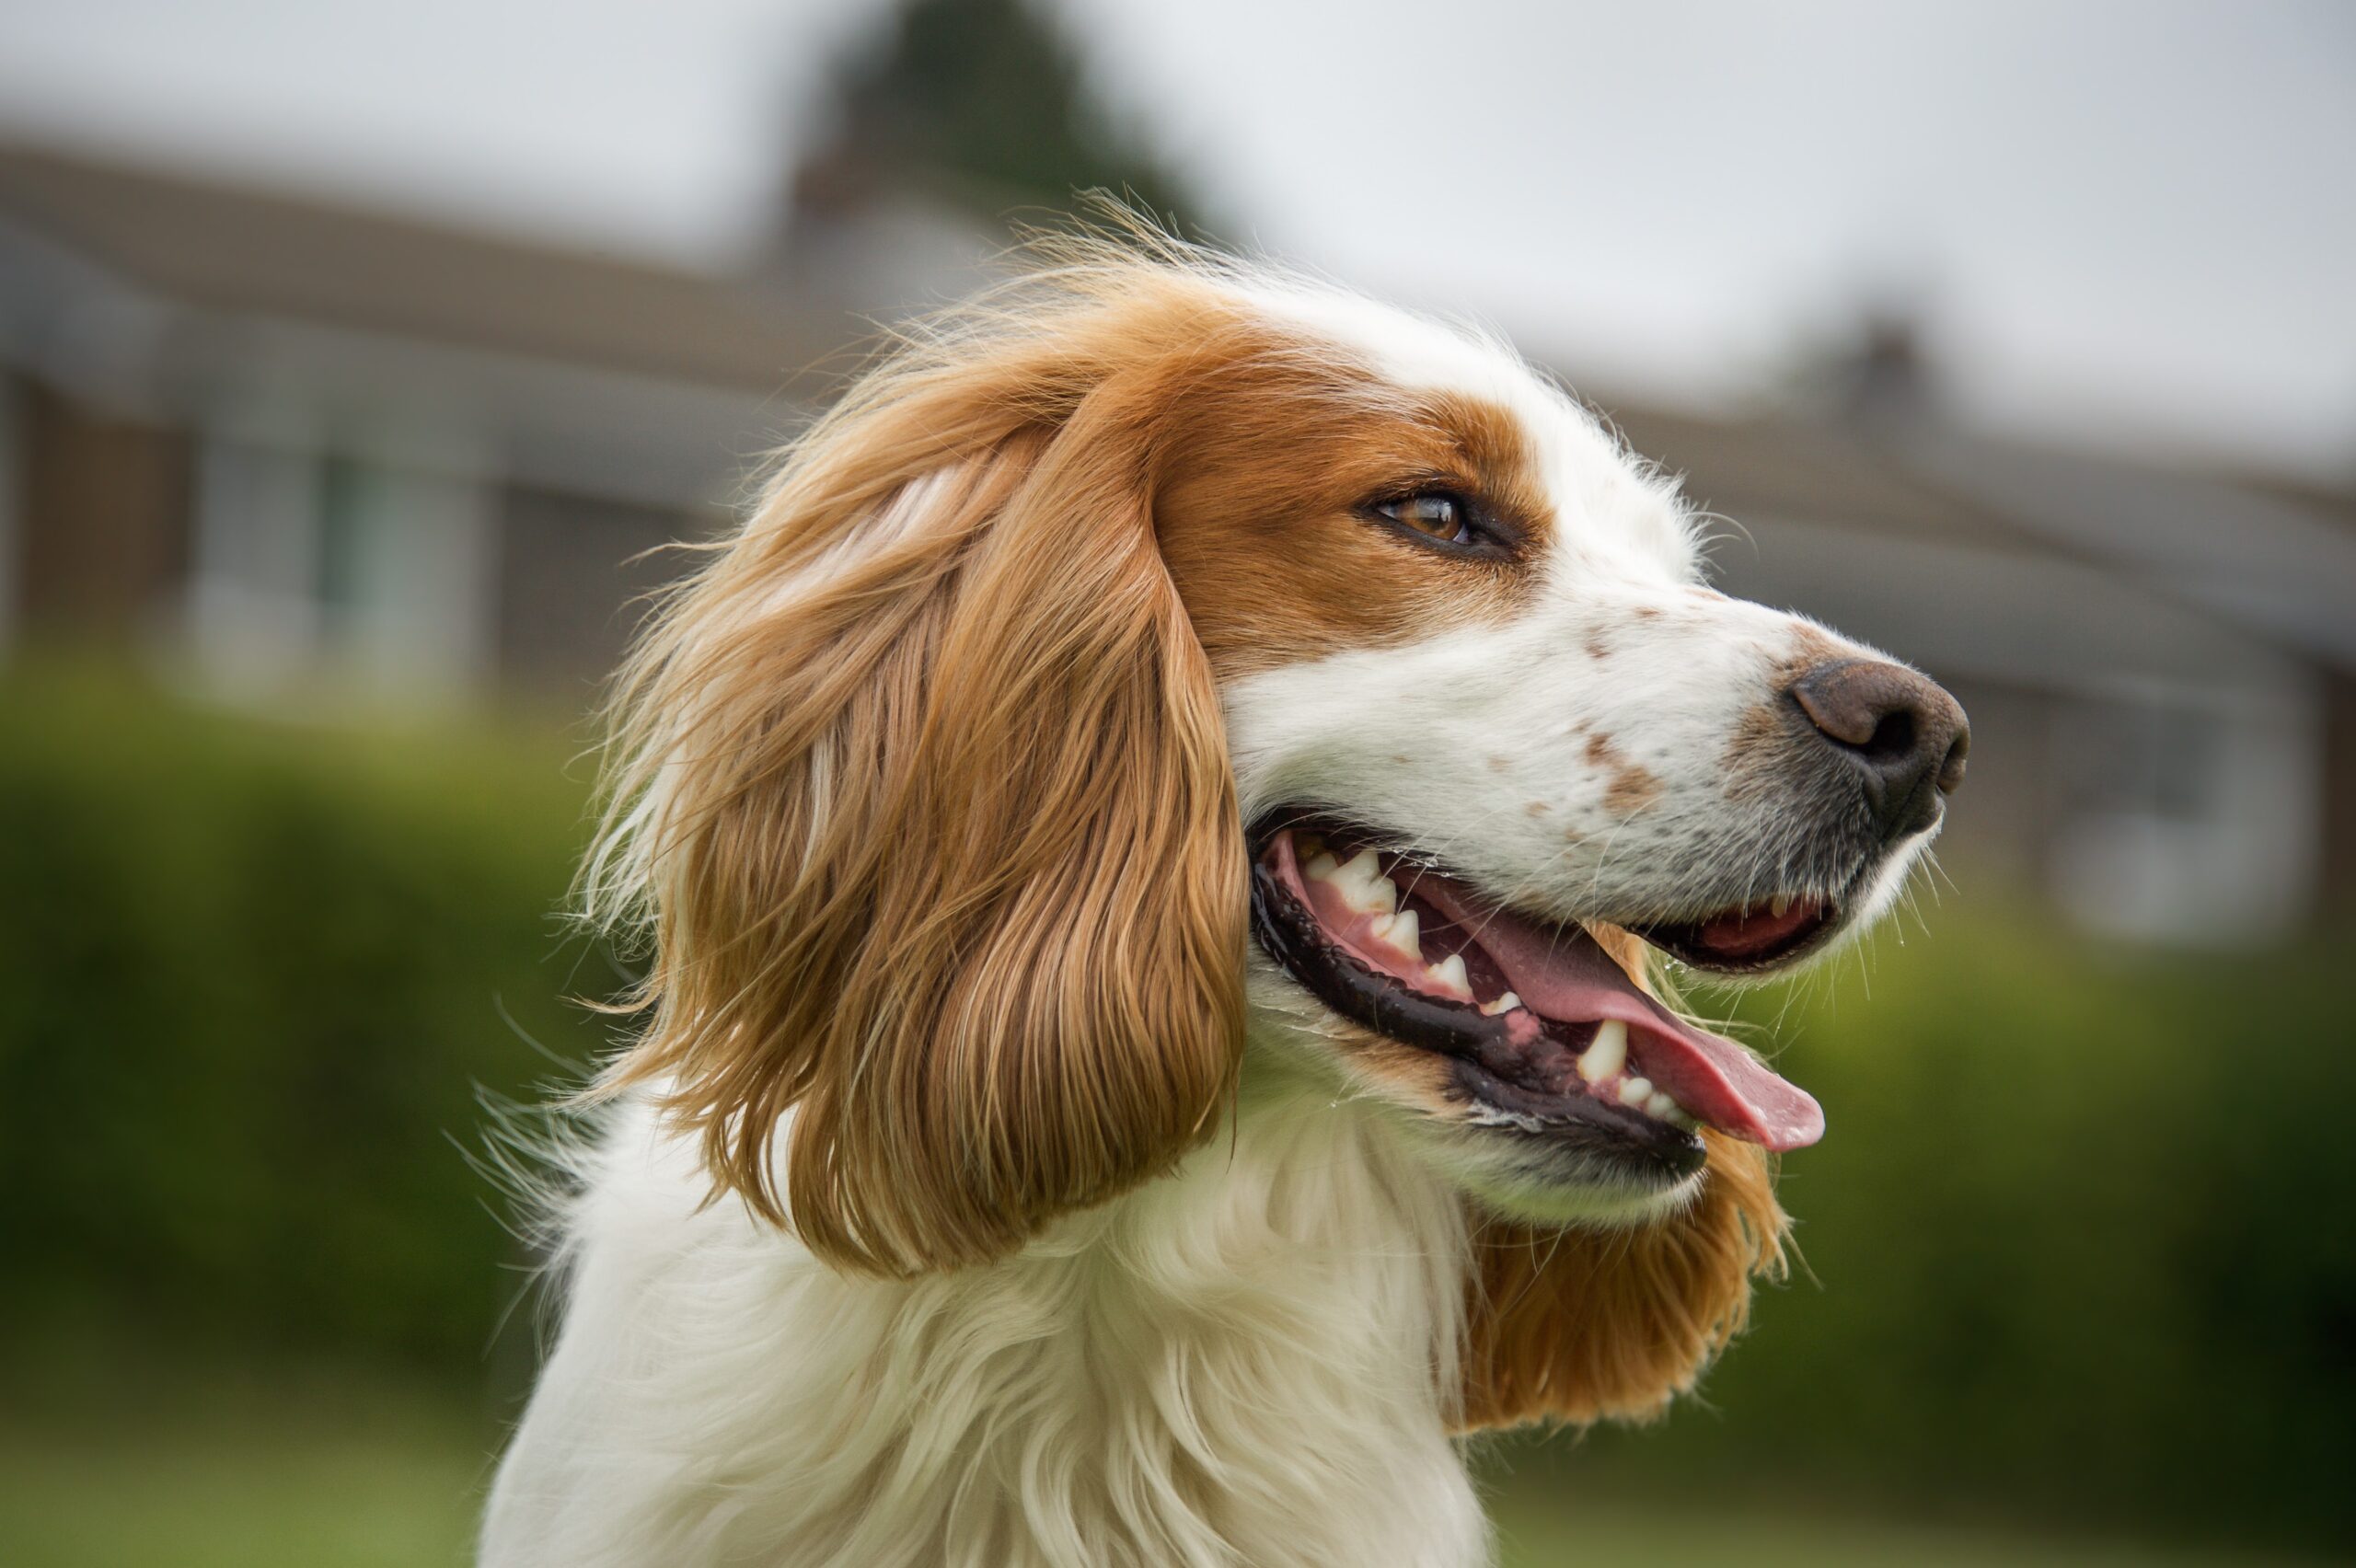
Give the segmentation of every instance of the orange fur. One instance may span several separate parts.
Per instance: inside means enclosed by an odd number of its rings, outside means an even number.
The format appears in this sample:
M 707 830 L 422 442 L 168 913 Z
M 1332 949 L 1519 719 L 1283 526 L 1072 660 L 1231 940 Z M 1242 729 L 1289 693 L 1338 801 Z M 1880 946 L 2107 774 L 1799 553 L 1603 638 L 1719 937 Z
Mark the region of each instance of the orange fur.
M 1703 1132 L 1708 1164 L 1694 1201 L 1657 1221 L 1615 1228 L 1546 1228 L 1474 1213 L 1471 1219 L 1474 1264 L 1468 1278 L 1467 1338 L 1459 1430 L 1472 1431 L 1542 1423 L 1583 1424 L 1604 1419 L 1648 1419 L 1691 1388 L 1709 1363 L 1747 1324 L 1753 1279 L 1783 1274 L 1788 1221 L 1773 1193 L 1773 1159 L 1758 1147 Z M 1588 933 L 1641 987 L 1674 1007 L 1677 999 L 1656 976 L 1653 952 L 1634 932 L 1595 922 Z
M 652 929 L 644 1032 L 603 1086 L 649 1085 L 673 1117 L 698 1132 L 715 1182 L 841 1267 L 903 1275 L 1001 1257 L 1055 1216 L 1101 1201 L 1161 1172 L 1211 1129 L 1233 1083 L 1242 1032 L 1246 864 L 1218 706 L 1218 682 L 1286 659 L 1415 635 L 1443 617 L 1510 613 L 1519 570 L 1438 560 L 1368 529 L 1351 509 L 1393 473 L 1455 470 L 1512 501 L 1528 457 L 1496 410 L 1392 397 L 1363 370 L 1290 341 L 1184 266 L 1100 259 L 1058 280 L 1056 304 L 1016 306 L 905 349 L 799 443 L 753 517 L 664 607 L 619 686 L 611 815 L 589 879 L 593 906 Z M 1465 1427 L 1649 1413 L 1683 1388 L 1744 1320 L 1750 1275 L 1780 1262 L 1783 1227 L 1763 1154 L 1712 1136 L 1708 1179 L 1687 1210 L 1652 1226 L 1586 1233 L 1476 1222 L 1461 1421 Z M 1534 538 L 1553 521 L 1527 499 L 1518 513 Z
M 1607 1418 L 1649 1418 L 1691 1387 L 1708 1362 L 1746 1323 L 1753 1276 L 1781 1270 L 1785 1219 L 1773 1196 L 1772 1161 L 1763 1150 L 1706 1132 L 1708 1174 L 1692 1205 L 1661 1221 L 1623 1228 L 1553 1230 L 1489 1217 L 1473 1221 L 1474 1268 L 1468 1281 L 1468 1334 L 1459 1430 L 1471 1431 L 1542 1422 L 1585 1424 Z
M 1154 543 L 1145 439 L 1117 353 L 1092 363 L 1077 336 L 1046 352 L 1018 342 L 984 363 L 913 362 L 869 384 L 806 441 L 746 531 L 672 605 L 626 674 L 614 855 L 639 857 L 638 873 L 592 872 L 654 888 L 649 1028 L 607 1082 L 656 1084 L 671 1113 L 699 1130 L 715 1178 L 837 1264 L 897 1274 L 976 1262 L 1009 1251 L 1049 1216 L 1101 1200 L 1160 1171 L 1207 1130 L 1232 1080 L 1241 1036 L 1245 862 L 1211 674 Z M 787 1112 L 794 1117 L 780 1191 L 770 1151 Z

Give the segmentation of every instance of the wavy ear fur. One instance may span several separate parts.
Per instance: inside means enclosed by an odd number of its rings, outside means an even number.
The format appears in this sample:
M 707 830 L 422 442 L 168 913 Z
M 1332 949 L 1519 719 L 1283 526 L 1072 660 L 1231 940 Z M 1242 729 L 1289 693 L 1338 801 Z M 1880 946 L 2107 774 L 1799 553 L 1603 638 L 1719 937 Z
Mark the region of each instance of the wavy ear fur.
M 1747 1324 L 1753 1279 L 1782 1274 L 1788 1222 L 1773 1193 L 1773 1160 L 1761 1148 L 1705 1131 L 1706 1175 L 1696 1198 L 1683 1209 L 1653 1223 L 1617 1228 L 1557 1230 L 1474 1215 L 1461 1425 L 1466 1431 L 1542 1423 L 1584 1424 L 1605 1419 L 1646 1419 L 1661 1413 L 1675 1396 L 1690 1390 L 1711 1359 Z M 1643 987 L 1674 1007 L 1676 1000 L 1654 971 L 1651 951 L 1630 932 L 1598 926 L 1590 933 Z
M 1010 1251 L 1046 1220 L 1160 1172 L 1208 1129 L 1233 1080 L 1242 1036 L 1245 864 L 1221 722 L 1208 667 L 1157 549 L 1150 510 L 1154 403 L 1136 348 L 1157 336 L 1140 308 L 1115 321 L 1044 322 L 999 345 L 920 347 L 867 382 L 802 443 L 756 516 L 661 613 L 623 678 L 612 809 L 587 878 L 592 909 L 653 931 L 645 1032 L 606 1081 L 652 1086 L 671 1115 L 699 1131 L 714 1180 L 837 1265 L 896 1274 L 975 1263 Z

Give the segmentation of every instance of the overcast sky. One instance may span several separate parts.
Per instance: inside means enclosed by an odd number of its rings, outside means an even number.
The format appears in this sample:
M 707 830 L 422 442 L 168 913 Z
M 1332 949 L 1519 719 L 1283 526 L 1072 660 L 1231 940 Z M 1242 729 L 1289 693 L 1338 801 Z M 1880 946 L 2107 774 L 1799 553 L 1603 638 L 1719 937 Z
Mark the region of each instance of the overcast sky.
M 1975 411 L 1994 423 L 2356 478 L 2356 6 L 2327 0 L 1969 0 L 1958 5 L 1662 0 L 1595 6 L 1542 0 L 1054 0 L 1115 112 L 1158 141 L 1253 244 L 1384 293 L 1489 317 L 1600 392 L 1729 404 L 1876 298 L 1921 311 L 1935 351 Z M 879 0 L 0 0 L 0 126 L 629 251 L 720 265 L 754 234 L 826 63 L 880 16 Z

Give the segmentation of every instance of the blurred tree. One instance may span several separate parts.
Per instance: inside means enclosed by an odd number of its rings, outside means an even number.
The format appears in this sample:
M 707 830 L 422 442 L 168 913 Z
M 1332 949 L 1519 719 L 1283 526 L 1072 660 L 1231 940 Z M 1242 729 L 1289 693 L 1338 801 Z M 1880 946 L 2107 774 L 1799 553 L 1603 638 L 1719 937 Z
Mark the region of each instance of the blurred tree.
M 1052 25 L 1022 0 L 911 0 L 879 43 L 847 67 L 840 86 L 841 126 L 831 146 L 802 169 L 798 197 L 820 204 L 879 182 L 906 182 L 994 217 L 1030 203 L 1068 211 L 1076 192 L 1101 187 L 1169 219 L 1197 220 L 1201 211 L 1171 171 L 1123 133 L 1089 91 L 1076 60 Z

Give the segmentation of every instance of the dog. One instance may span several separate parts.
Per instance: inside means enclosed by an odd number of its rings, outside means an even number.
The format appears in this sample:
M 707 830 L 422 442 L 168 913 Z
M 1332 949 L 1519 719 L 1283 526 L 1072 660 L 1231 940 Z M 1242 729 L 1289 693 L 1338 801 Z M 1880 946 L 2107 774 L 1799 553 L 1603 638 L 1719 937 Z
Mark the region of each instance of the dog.
M 1783 1261 L 1773 1159 L 1821 1136 L 1816 1101 L 1671 1004 L 1659 956 L 1714 976 L 1762 976 L 1800 963 L 1884 913 L 1941 821 L 1969 746 L 1965 714 L 1924 675 L 1806 620 L 1706 587 L 1696 516 L 1674 483 L 1497 340 L 1257 265 L 1164 243 L 1070 239 L 985 302 L 911 330 L 791 448 L 737 529 L 653 616 L 618 686 L 606 824 L 583 875 L 588 909 L 643 946 L 640 1031 L 595 1087 L 608 1109 L 554 1217 L 563 1321 L 492 1487 L 480 1549 L 489 1566 L 1471 1568 L 1492 1551 L 1460 1440 L 1484 1428 L 1652 1416 L 1743 1326 L 1753 1280 Z

